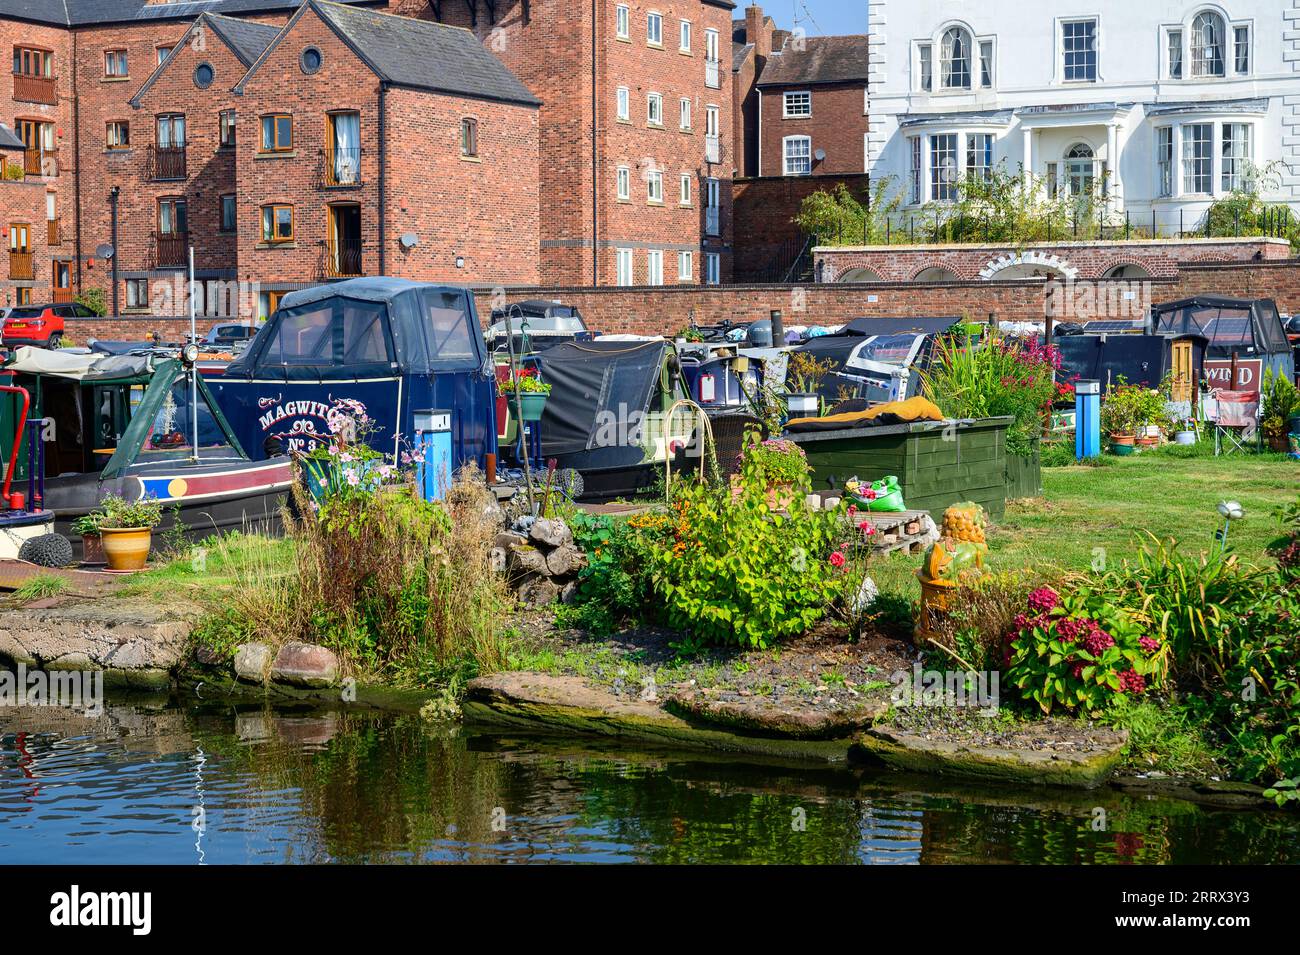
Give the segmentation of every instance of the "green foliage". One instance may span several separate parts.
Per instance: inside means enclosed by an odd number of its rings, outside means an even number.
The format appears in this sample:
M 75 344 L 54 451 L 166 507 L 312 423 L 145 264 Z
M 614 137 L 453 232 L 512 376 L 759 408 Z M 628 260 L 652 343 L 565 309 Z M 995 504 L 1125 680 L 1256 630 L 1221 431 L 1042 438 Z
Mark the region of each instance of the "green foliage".
M 1295 804 L 1300 808 L 1300 778 L 1280 780 L 1264 791 L 1263 795 L 1267 798 L 1273 799 L 1280 808 L 1284 808 L 1289 804 Z
M 163 515 L 163 505 L 156 497 L 146 496 L 134 501 L 128 501 L 116 494 L 109 494 L 102 499 L 99 505 L 91 514 L 90 520 L 94 520 L 100 529 L 154 528 L 161 522 Z
M 809 467 L 805 453 L 799 445 L 792 441 L 784 439 L 760 440 L 757 430 L 749 430 L 745 437 L 745 441 L 739 456 L 742 469 L 748 472 L 756 482 L 765 483 L 767 487 L 803 484 L 808 481 Z
M 1212 202 L 1198 228 L 1210 236 L 1247 236 L 1278 235 L 1280 227 L 1296 252 L 1300 253 L 1300 220 L 1296 219 L 1285 203 L 1270 203 L 1261 198 L 1263 194 L 1276 194 L 1282 184 L 1280 175 L 1286 169 L 1281 162 L 1273 162 L 1261 167 L 1247 163 L 1244 186 Z
M 1024 607 L 1035 582 L 1034 577 L 1024 570 L 984 574 L 957 588 L 953 593 L 948 611 L 932 623 L 933 645 L 966 670 L 994 670 L 1001 665 L 1007 634 Z
M 1144 636 L 1141 627 L 1103 592 L 1080 586 L 1061 595 L 1044 586 L 1028 596 L 1029 611 L 1014 621 L 1007 672 L 1008 681 L 1048 714 L 1055 708 L 1091 714 L 1105 710 L 1124 694 L 1142 695 L 1149 685 L 1162 683 L 1166 651 L 1164 645 Z
M 924 394 L 951 418 L 976 418 L 1008 415 L 1016 418 L 1007 433 L 1008 452 L 1029 456 L 1037 446 L 1042 432 L 1043 417 L 1055 399 L 1054 373 L 1060 362 L 1059 352 L 1053 347 L 991 334 L 980 340 L 967 336 L 948 336 L 940 339 L 930 366 L 921 372 Z
M 1168 399 L 1170 378 L 1163 381 L 1160 387 L 1154 389 L 1128 383 L 1122 374 L 1107 392 L 1102 402 L 1100 415 L 1102 429 L 1109 434 L 1133 434 L 1137 428 L 1152 424 L 1168 429 L 1170 422 L 1166 407 Z
M 1222 770 L 1216 765 L 1214 744 L 1207 737 L 1205 725 L 1194 718 L 1187 708 L 1167 700 L 1149 698 L 1135 699 L 1125 696 L 1116 699 L 1101 718 L 1106 724 L 1129 731 L 1127 761 L 1131 767 L 1145 771 L 1157 770 L 1171 775 L 1201 777 L 1214 776 Z
M 84 289 L 76 296 L 75 301 L 94 312 L 98 317 L 107 314 L 107 307 L 105 293 L 103 289 L 96 287 L 89 287 Z
M 21 584 L 14 592 L 13 596 L 20 603 L 57 596 L 67 591 L 70 586 L 69 581 L 64 577 L 51 573 L 41 572 L 30 577 Z
M 842 514 L 809 510 L 803 498 L 809 486 L 806 476 L 796 483 L 783 512 L 776 509 L 769 493 L 769 473 L 762 459 L 745 457 L 739 481 L 732 491 L 700 484 L 689 485 L 674 499 L 672 532 L 653 542 L 649 560 L 656 594 L 661 598 L 667 623 L 709 643 L 758 648 L 807 631 L 848 587 L 851 577 L 838 568 L 847 565 L 843 552 L 835 550 Z
M 1276 374 L 1270 368 L 1265 370 L 1261 393 L 1261 429 L 1266 439 L 1271 441 L 1284 440 L 1288 430 L 1288 422 L 1291 417 L 1300 414 L 1300 391 L 1286 375 Z
M 557 609 L 557 624 L 600 634 L 612 633 L 621 625 L 639 621 L 651 615 L 653 589 L 648 573 L 650 539 L 662 533 L 668 519 L 660 512 L 638 515 L 626 520 L 616 520 L 604 515 L 591 515 L 581 512 L 568 521 L 577 546 L 587 555 L 588 564 L 579 574 L 577 592 L 573 604 Z

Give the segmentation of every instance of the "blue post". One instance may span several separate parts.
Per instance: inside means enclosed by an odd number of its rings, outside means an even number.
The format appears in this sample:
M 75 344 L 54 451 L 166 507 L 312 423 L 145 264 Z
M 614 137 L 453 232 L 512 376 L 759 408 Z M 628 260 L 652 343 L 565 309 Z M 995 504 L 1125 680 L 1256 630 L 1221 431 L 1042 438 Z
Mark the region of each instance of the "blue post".
M 1076 458 L 1082 460 L 1099 456 L 1100 452 L 1100 389 L 1098 380 L 1079 380 L 1075 382 L 1076 405 Z
M 414 414 L 415 424 L 415 449 L 417 460 L 417 484 L 423 497 L 429 501 L 444 499 L 451 484 L 452 472 L 451 412 L 443 410 L 416 410 Z

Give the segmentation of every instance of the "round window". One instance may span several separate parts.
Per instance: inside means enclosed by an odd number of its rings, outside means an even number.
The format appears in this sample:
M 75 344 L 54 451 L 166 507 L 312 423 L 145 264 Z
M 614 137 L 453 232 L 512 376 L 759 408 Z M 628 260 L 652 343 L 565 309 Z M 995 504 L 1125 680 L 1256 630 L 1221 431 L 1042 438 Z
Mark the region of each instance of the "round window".
M 314 46 L 304 49 L 300 57 L 300 63 L 303 73 L 312 74 L 316 72 L 320 69 L 322 62 L 322 55 L 320 50 Z
M 197 87 L 201 89 L 207 89 L 213 82 L 215 75 L 213 67 L 208 63 L 205 62 L 200 64 L 195 68 L 193 76 L 194 82 Z

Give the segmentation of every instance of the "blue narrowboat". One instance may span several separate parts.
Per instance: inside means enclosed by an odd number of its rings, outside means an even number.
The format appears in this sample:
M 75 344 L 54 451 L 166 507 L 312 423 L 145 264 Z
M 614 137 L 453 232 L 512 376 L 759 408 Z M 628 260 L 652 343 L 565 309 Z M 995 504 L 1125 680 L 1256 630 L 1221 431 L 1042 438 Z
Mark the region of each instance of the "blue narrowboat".
M 487 455 L 497 453 L 495 374 L 469 290 L 384 277 L 366 277 L 287 293 L 244 352 L 207 383 L 244 447 L 256 458 L 283 451 L 305 453 L 330 438 L 330 421 L 340 414 L 364 414 L 374 423 L 367 440 L 377 450 L 395 457 L 412 446 L 417 412 L 437 411 L 450 424 L 452 467 L 473 462 L 485 468 Z

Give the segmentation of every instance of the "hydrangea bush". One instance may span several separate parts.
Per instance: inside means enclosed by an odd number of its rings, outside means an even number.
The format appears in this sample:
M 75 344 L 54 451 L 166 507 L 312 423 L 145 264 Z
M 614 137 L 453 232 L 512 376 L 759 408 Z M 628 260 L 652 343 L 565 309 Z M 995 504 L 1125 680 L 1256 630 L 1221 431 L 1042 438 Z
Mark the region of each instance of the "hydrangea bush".
M 1140 696 L 1163 681 L 1166 670 L 1166 645 L 1146 633 L 1133 619 L 1108 601 L 1104 594 L 1081 587 L 1064 595 L 1047 586 L 1035 589 L 1028 597 L 1026 610 L 1016 616 L 1006 638 L 1005 662 L 1008 681 L 1048 714 L 1055 708 L 1074 712 L 1095 713 L 1105 709 L 1120 696 Z

